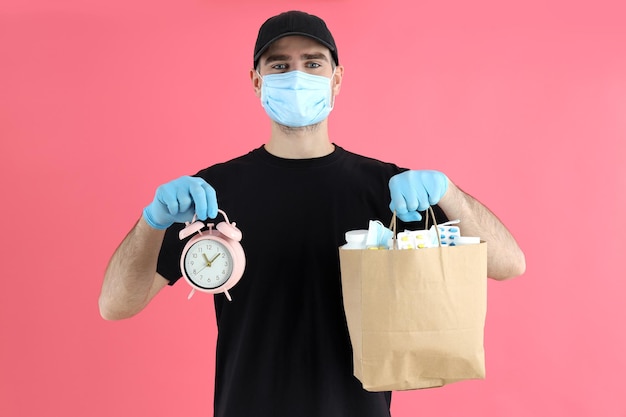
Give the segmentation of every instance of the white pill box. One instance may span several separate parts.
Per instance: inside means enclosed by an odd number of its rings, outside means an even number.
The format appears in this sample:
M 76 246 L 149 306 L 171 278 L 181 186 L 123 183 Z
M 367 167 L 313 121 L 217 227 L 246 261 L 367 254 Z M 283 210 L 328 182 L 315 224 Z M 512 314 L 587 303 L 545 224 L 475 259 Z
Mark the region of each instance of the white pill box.
M 368 230 L 353 230 L 345 233 L 345 237 L 346 243 L 343 247 L 343 249 L 366 249 L 366 241 Z

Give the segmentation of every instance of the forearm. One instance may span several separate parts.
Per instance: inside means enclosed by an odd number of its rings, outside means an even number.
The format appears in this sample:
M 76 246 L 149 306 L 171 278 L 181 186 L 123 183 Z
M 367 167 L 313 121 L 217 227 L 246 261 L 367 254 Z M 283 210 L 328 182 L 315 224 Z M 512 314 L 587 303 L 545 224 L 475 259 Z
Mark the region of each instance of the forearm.
M 114 253 L 107 267 L 99 300 L 100 313 L 104 318 L 113 320 L 131 317 L 143 309 L 150 299 L 151 291 L 155 282 L 157 260 L 165 231 L 152 228 L 141 218 L 125 238 Z
M 488 268 L 487 272 L 489 277 L 500 280 L 514 277 L 523 274 L 525 270 L 525 256 L 515 239 L 506 227 L 490 210 L 478 201 L 458 188 L 455 184 L 450 181 L 448 190 L 438 203 L 449 219 L 460 219 L 462 234 L 466 236 L 477 236 L 488 243 Z

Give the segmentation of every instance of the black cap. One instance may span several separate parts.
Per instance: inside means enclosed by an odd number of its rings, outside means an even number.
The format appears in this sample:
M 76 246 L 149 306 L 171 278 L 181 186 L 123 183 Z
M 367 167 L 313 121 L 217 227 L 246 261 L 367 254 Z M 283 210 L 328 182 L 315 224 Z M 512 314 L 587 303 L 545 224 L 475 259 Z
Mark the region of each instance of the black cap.
M 253 64 L 255 69 L 261 56 L 273 42 L 285 36 L 296 35 L 305 36 L 314 39 L 329 49 L 336 65 L 338 65 L 338 56 L 335 42 L 331 34 L 324 21 L 318 17 L 301 11 L 288 11 L 268 19 L 260 28 L 254 50 Z

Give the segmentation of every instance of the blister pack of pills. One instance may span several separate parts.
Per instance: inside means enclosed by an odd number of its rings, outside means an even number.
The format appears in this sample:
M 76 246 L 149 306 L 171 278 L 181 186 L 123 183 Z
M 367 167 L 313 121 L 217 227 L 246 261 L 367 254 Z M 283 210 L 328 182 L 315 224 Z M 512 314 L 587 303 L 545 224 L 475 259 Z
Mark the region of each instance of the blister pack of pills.
M 455 246 L 458 241 L 460 236 L 461 236 L 459 227 L 455 225 L 438 225 L 438 231 L 441 243 L 441 246 Z
M 416 249 L 436 247 L 440 244 L 443 246 L 454 246 L 468 244 L 480 243 L 479 237 L 467 237 L 461 236 L 461 231 L 459 226 L 460 220 L 452 220 L 437 226 L 433 225 L 430 229 L 413 231 L 408 230 L 398 233 L 397 238 L 397 249 Z
M 437 232 L 434 226 L 427 230 L 422 230 L 412 231 L 406 230 L 397 234 L 397 245 L 398 249 L 418 249 L 438 246 L 437 237 Z

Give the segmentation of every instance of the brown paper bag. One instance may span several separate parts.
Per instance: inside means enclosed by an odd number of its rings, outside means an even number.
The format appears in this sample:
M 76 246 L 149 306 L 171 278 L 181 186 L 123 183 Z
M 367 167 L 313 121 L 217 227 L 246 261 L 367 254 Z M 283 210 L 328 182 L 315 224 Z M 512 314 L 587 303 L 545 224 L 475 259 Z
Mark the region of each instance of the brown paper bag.
M 354 374 L 368 391 L 408 390 L 434 387 L 469 379 L 481 379 L 485 377 L 484 342 L 484 327 L 486 315 L 487 277 L 487 243 L 407 250 L 339 249 L 344 305 L 353 350 Z M 395 214 L 391 224 L 395 236 Z

